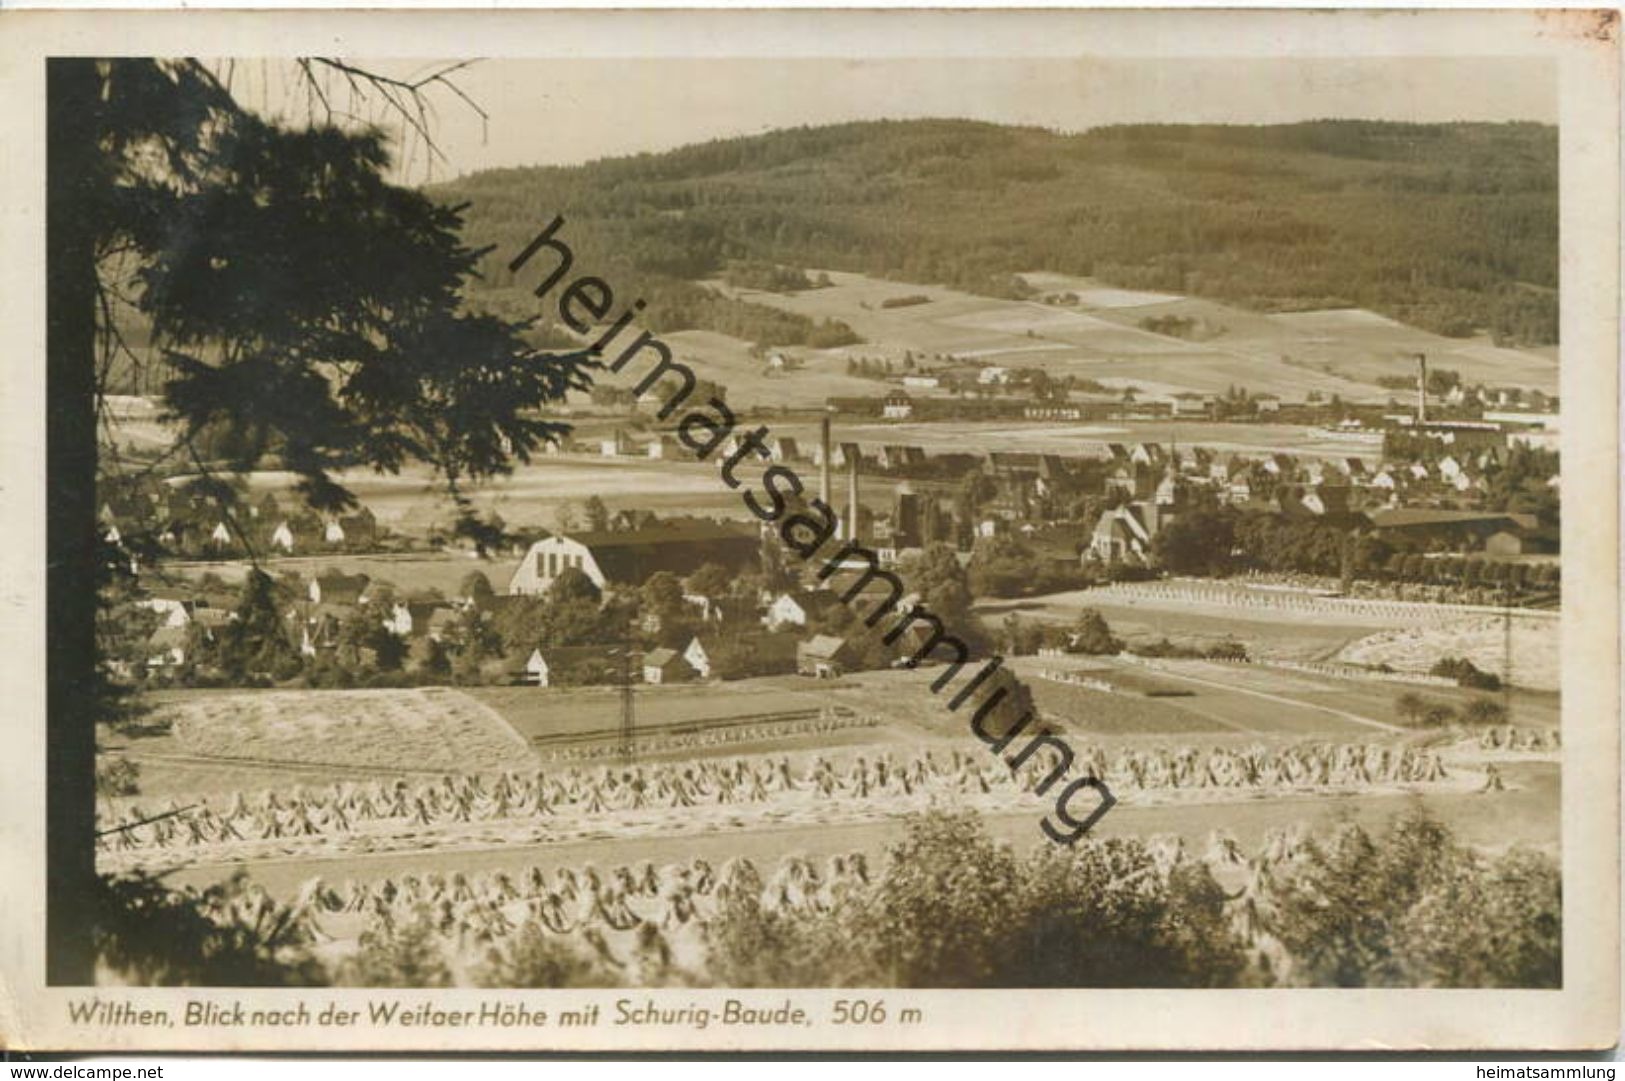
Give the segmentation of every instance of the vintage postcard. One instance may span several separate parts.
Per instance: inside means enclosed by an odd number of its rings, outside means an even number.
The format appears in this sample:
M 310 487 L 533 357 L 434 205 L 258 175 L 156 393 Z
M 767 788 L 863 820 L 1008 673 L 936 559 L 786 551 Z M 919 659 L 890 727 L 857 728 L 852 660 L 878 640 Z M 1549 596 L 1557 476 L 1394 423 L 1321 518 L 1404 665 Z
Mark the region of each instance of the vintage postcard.
M 1619 768 L 1618 688 L 1619 24 L 1611 11 L 623 11 L 0 15 L 4 220 L 7 754 L 0 783 L 0 1048 L 102 1050 L 957 1050 L 1605 1048 L 1618 1038 Z

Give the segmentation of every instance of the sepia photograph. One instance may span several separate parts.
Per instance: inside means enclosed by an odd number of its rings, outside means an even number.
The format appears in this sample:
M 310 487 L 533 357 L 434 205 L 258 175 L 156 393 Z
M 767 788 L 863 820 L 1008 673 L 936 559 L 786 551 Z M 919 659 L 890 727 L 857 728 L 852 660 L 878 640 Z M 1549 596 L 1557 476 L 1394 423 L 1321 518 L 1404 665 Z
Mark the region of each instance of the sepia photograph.
M 1618 189 L 1588 310 L 1569 255 L 1574 108 L 1566 49 L 1618 62 L 1617 18 L 1567 12 L 1589 35 L 1526 13 L 1478 13 L 1483 52 L 1351 12 L 1358 48 L 1262 55 L 1244 39 L 1178 55 L 1148 44 L 1175 12 L 1119 13 L 1030 54 L 933 45 L 976 37 L 975 13 L 891 13 L 922 28 L 917 51 L 845 12 L 810 49 L 705 49 L 684 12 L 585 14 L 593 48 L 451 50 L 457 36 L 282 43 L 267 28 L 169 49 L 100 39 L 37 58 L 43 258 L 15 263 L 43 299 L 42 351 L 11 358 L 43 392 L 45 441 L 33 453 L 45 523 L 38 753 L 41 877 L 26 949 L 42 949 L 50 1031 L 136 1044 L 342 1038 L 321 1003 L 347 1002 L 366 1047 L 419 1025 L 475 1038 L 779 1046 L 871 1037 L 895 1046 L 1065 1046 L 1112 1037 L 954 1028 L 943 991 L 1581 991 L 1608 1024 L 1550 1033 L 1562 1045 L 1617 1037 L 1617 571 L 1615 410 Z M 1478 1043 L 1503 1004 L 1436 1037 Z M 1023 36 L 1078 13 L 1004 13 Z M 1292 17 L 1206 13 L 1225 33 Z M 1579 833 L 1564 811 L 1585 790 L 1593 820 Z M 1603 878 L 1580 918 L 1573 874 Z M 734 13 L 724 27 L 771 28 L 772 13 Z

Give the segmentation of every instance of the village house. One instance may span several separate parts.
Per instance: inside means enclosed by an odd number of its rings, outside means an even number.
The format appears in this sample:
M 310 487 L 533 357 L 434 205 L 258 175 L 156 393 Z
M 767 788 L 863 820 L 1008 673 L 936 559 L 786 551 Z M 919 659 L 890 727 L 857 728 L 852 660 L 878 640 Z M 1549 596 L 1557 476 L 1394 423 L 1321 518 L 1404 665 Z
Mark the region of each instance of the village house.
M 642 681 L 648 684 L 667 684 L 687 681 L 695 673 L 682 653 L 668 648 L 657 648 L 647 653 L 642 660 Z
M 357 549 L 371 547 L 376 541 L 376 520 L 371 511 L 363 507 L 356 514 L 328 517 L 322 525 L 322 539 L 329 546 L 343 546 Z
M 195 601 L 170 594 L 150 596 L 137 602 L 138 606 L 157 613 L 160 618 L 159 628 L 184 628 L 192 622 L 192 612 L 195 607 Z
M 1103 483 L 1103 494 L 1109 497 L 1119 493 L 1130 500 L 1142 500 L 1151 498 L 1154 494 L 1158 483 L 1157 471 L 1142 463 L 1124 461 L 1117 465 L 1105 475 Z
M 914 409 L 913 401 L 905 392 L 896 391 L 885 395 L 882 404 L 882 414 L 885 419 L 900 420 L 907 420 L 913 415 Z
M 647 445 L 646 452 L 649 459 L 662 460 L 681 460 L 685 455 L 685 447 L 674 435 L 663 433 L 656 437 Z
M 833 602 L 832 595 L 826 590 L 783 592 L 772 600 L 762 618 L 762 622 L 769 630 L 778 631 L 790 627 L 805 627 L 816 614 Z
M 1409 507 L 1377 510 L 1369 516 L 1377 535 L 1388 541 L 1403 540 L 1437 550 L 1469 550 L 1482 547 L 1497 533 L 1509 533 L 1516 537 L 1528 537 L 1539 525 L 1533 515 L 1522 514 Z M 1511 542 L 1502 540 L 1499 546 L 1508 548 Z
M 382 621 L 385 629 L 402 638 L 419 637 L 428 635 L 435 612 L 442 611 L 453 614 L 448 606 L 437 602 L 402 602 L 396 601 Z
M 817 635 L 797 646 L 797 672 L 802 675 L 823 679 L 837 678 L 852 669 L 854 662 L 852 649 L 844 638 L 826 635 Z
M 1273 453 L 1264 458 L 1262 462 L 1263 469 L 1268 473 L 1283 479 L 1289 479 L 1297 474 L 1297 461 L 1292 456 L 1284 453 Z
M 612 651 L 614 647 L 598 645 L 563 647 L 535 647 L 521 665 L 510 672 L 513 682 L 545 688 L 558 686 L 606 683 L 615 684 L 625 670 L 625 659 Z
M 1281 513 L 1290 518 L 1312 517 L 1335 523 L 1351 525 L 1360 524 L 1358 515 L 1351 511 L 1352 489 L 1346 485 L 1294 485 L 1285 485 L 1276 492 L 1275 502 Z
M 1039 475 L 1040 459 L 1038 453 L 1026 452 L 991 451 L 986 454 L 984 461 L 984 471 L 1000 483 L 1033 481 Z
M 291 554 L 296 550 L 296 538 L 290 521 L 283 520 L 272 531 L 269 538 L 269 543 L 272 547 Z
M 681 658 L 700 680 L 710 679 L 712 674 L 712 664 L 711 657 L 699 636 L 693 636 L 681 653 Z
M 359 609 L 348 605 L 314 604 L 298 605 L 290 610 L 286 618 L 289 639 L 303 656 L 312 657 L 331 651 L 337 647 L 341 631 L 346 623 L 358 616 Z
M 1131 562 L 1144 563 L 1150 559 L 1156 520 L 1155 509 L 1144 503 L 1132 503 L 1103 512 L 1090 537 L 1088 552 L 1094 559 L 1107 563 Z
M 1128 456 L 1131 462 L 1147 466 L 1158 466 L 1167 461 L 1167 451 L 1160 443 L 1150 442 L 1136 443 L 1130 450 Z
M 1213 397 L 1194 392 L 1184 391 L 1162 396 L 1159 400 L 1166 402 L 1173 416 L 1204 416 L 1210 411 Z
M 185 628 L 165 625 L 154 630 L 147 640 L 145 661 L 148 669 L 159 671 L 183 667 L 187 660 L 188 634 Z
M 636 453 L 636 444 L 630 435 L 622 429 L 616 429 L 611 435 L 600 442 L 600 454 L 605 457 L 616 457 L 630 455 Z
M 899 471 L 917 469 L 926 463 L 927 457 L 922 447 L 910 445 L 893 445 L 883 445 L 876 457 L 876 464 L 882 469 L 888 471 Z
M 309 584 L 308 595 L 311 602 L 318 605 L 356 605 L 362 603 L 362 597 L 371 581 L 367 574 L 345 575 L 334 571 L 316 575 Z
M 706 623 L 721 623 L 725 617 L 722 603 L 718 598 L 696 593 L 683 593 L 683 601 L 694 610 L 695 617 Z

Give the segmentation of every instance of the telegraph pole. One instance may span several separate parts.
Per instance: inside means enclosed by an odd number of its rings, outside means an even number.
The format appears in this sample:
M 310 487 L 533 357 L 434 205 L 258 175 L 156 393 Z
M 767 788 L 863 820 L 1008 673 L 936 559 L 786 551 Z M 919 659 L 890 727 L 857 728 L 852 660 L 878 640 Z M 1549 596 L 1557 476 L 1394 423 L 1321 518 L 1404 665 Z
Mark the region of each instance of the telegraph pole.
M 635 715 L 633 682 L 632 642 L 628 639 L 626 647 L 623 651 L 621 684 L 620 691 L 620 719 L 619 742 L 620 756 L 624 764 L 630 765 L 635 758 L 634 745 Z
M 634 677 L 634 655 L 638 626 L 638 607 L 634 604 L 628 623 L 622 649 L 619 696 L 620 700 L 620 714 L 618 738 L 618 752 L 623 764 L 629 765 L 635 760 L 635 709 L 633 681 Z

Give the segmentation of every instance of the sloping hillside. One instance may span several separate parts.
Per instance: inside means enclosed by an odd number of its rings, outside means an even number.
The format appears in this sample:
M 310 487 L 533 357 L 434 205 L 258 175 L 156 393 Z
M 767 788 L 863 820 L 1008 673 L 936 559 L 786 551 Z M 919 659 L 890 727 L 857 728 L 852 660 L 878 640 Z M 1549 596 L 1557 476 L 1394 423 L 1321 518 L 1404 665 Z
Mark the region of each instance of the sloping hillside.
M 1118 127 L 1077 134 L 945 120 L 860 123 L 788 130 L 568 168 L 505 169 L 476 174 L 436 189 L 447 201 L 468 202 L 469 240 L 494 245 L 475 298 L 494 307 L 532 313 L 534 268 L 517 284 L 505 265 L 555 214 L 566 218 L 561 234 L 576 252 L 576 269 L 603 275 L 622 297 L 645 297 L 643 324 L 659 331 L 704 329 L 767 345 L 835 345 L 846 339 L 846 326 L 722 295 L 697 283 L 740 271 L 739 262 L 826 268 L 1016 300 L 1036 288 L 1016 275 L 1034 271 L 1089 278 L 1105 286 L 1205 298 L 1259 313 L 1357 307 L 1452 338 L 1488 331 L 1504 344 L 1550 345 L 1557 332 L 1557 132 L 1535 123 L 1415 125 L 1335 120 L 1273 127 L 1187 126 Z

